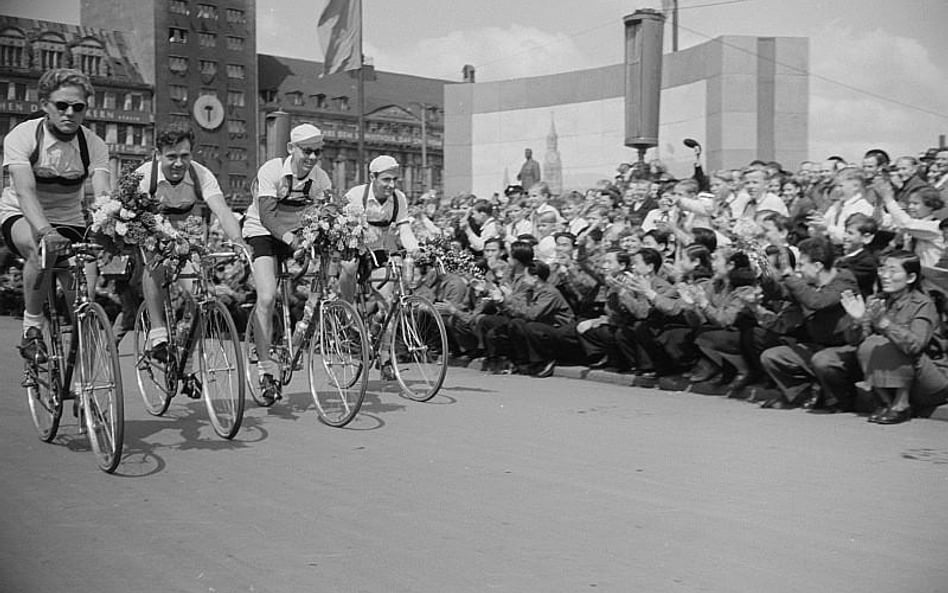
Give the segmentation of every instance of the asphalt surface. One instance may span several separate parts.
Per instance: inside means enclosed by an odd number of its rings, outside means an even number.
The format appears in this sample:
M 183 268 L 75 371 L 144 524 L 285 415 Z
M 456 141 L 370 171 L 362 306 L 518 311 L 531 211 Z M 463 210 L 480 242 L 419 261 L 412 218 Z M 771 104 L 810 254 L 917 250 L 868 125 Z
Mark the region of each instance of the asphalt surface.
M 346 430 L 320 425 L 301 376 L 291 385 L 289 401 L 264 410 L 249 402 L 243 429 L 232 443 L 215 437 L 200 402 L 177 400 L 163 419 L 146 415 L 136 389 L 129 356 L 124 357 L 127 420 L 125 457 L 115 477 L 99 472 L 69 413 L 59 438 L 51 445 L 37 439 L 20 384 L 21 366 L 14 349 L 19 321 L 0 317 L 0 338 L 7 345 L 0 360 L 0 419 L 5 453 L 0 458 L 0 593 L 77 591 L 114 592 L 578 592 L 948 592 L 948 424 L 934 420 L 914 420 L 902 426 L 878 426 L 852 415 L 816 416 L 799 411 L 774 411 L 716 397 L 672 393 L 570 379 L 486 375 L 472 369 L 452 368 L 442 393 L 426 405 L 404 400 L 391 385 L 373 381 L 362 415 Z

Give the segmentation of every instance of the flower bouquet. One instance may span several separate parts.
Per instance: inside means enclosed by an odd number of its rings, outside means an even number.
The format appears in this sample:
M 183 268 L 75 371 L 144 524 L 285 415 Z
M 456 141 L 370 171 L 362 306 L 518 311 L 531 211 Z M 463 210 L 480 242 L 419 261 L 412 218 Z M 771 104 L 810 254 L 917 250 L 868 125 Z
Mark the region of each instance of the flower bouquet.
M 426 239 L 420 243 L 420 255 L 416 262 L 427 262 L 433 265 L 440 265 L 443 272 L 449 272 L 457 274 L 469 280 L 474 279 L 483 279 L 485 274 L 483 269 L 479 266 L 473 254 L 468 250 L 452 245 L 450 240 L 444 236 L 437 236 Z
M 125 173 L 120 180 L 117 195 L 96 197 L 91 209 L 92 221 L 91 230 L 103 245 L 106 252 L 114 256 L 126 254 L 135 249 L 144 250 L 151 270 L 164 266 L 170 273 L 171 279 L 176 278 L 186 263 L 206 251 L 204 235 L 204 224 L 200 217 L 192 216 L 175 226 L 158 212 L 160 203 L 158 198 L 138 189 L 143 175 L 136 173 Z
M 313 247 L 319 253 L 340 252 L 344 254 L 363 253 L 366 248 L 366 244 L 377 240 L 379 231 L 369 224 L 363 212 L 359 209 L 348 205 L 341 207 L 335 204 L 325 204 L 308 209 L 302 214 L 300 234 L 303 248 Z
M 754 219 L 740 218 L 733 223 L 731 230 L 734 242 L 733 246 L 738 251 L 745 253 L 759 276 L 772 276 L 774 272 L 766 253 L 766 240 L 764 236 L 764 230 Z

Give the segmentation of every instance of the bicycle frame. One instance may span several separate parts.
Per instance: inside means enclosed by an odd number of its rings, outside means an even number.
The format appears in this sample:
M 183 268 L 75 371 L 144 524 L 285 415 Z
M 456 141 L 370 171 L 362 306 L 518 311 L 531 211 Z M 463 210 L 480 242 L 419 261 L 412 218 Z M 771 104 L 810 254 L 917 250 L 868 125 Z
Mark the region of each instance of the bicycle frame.
M 380 330 L 376 335 L 370 335 L 370 349 L 369 366 L 374 365 L 379 359 L 381 354 L 382 342 L 387 334 L 386 330 L 394 317 L 397 311 L 403 304 L 407 293 L 399 264 L 390 258 L 386 263 L 386 277 L 380 281 L 373 281 L 370 277 L 361 282 L 362 288 L 357 291 L 359 306 L 364 317 L 366 310 L 366 292 L 372 290 L 380 299 L 385 300 L 379 291 L 384 285 L 391 281 L 395 281 L 395 292 L 389 302 L 388 309 L 379 326 Z M 377 282 L 377 287 L 372 285 Z M 371 328 L 367 325 L 367 330 Z
M 79 339 L 82 333 L 78 331 L 81 321 L 88 315 L 91 301 L 88 294 L 88 281 L 84 271 L 85 255 L 74 255 L 75 261 L 68 267 L 52 267 L 47 269 L 49 283 L 47 291 L 47 301 L 49 309 L 49 327 L 52 338 L 48 358 L 53 371 L 51 374 L 58 382 L 54 389 L 62 400 L 75 400 L 74 413 L 78 414 L 79 408 L 82 402 L 78 395 L 69 389 L 76 366 L 76 358 L 80 348 Z M 64 296 L 68 298 L 70 290 L 74 292 L 72 309 L 62 313 L 72 319 L 72 335 L 68 352 L 64 352 L 63 335 L 59 317 L 60 313 L 57 309 L 57 284 L 63 272 L 68 272 L 72 287 L 63 286 Z M 81 431 L 85 425 L 80 422 Z
M 318 309 L 322 309 L 321 305 L 326 301 L 324 297 L 327 291 L 323 290 L 326 271 L 322 261 L 311 253 L 304 264 L 302 273 L 295 275 L 290 273 L 285 260 L 281 262 L 281 268 L 277 278 L 279 283 L 281 301 L 280 312 L 284 329 L 282 343 L 278 346 L 281 350 L 280 354 L 281 366 L 281 383 L 286 386 L 291 382 L 293 374 L 309 344 L 318 326 L 310 319 L 296 349 L 293 348 L 293 333 L 295 329 L 292 323 L 289 307 L 291 282 L 306 276 L 310 276 L 310 294 L 319 294 Z M 310 265 L 315 261 L 320 269 L 311 275 L 307 273 Z M 271 348 L 276 344 L 271 343 Z

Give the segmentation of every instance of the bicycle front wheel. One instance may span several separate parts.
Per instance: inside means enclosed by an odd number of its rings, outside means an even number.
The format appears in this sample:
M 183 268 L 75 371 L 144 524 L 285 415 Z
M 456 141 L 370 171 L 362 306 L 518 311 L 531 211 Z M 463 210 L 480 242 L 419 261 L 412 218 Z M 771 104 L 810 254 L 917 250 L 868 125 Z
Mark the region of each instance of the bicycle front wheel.
M 396 378 L 402 389 L 404 395 L 410 399 L 421 402 L 430 400 L 442 386 L 447 371 L 448 353 L 447 334 L 441 315 L 427 299 L 416 295 L 405 297 L 392 321 L 391 342 L 390 350 L 392 367 Z
M 353 305 L 347 302 L 337 300 L 323 303 L 320 308 L 317 333 L 311 338 L 308 353 L 308 377 L 310 390 L 316 406 L 319 419 L 326 424 L 335 427 L 343 427 L 353 420 L 361 408 L 368 382 L 368 342 L 362 320 Z
M 244 360 L 235 323 L 224 305 L 218 301 L 212 301 L 201 309 L 201 330 L 197 347 L 199 366 L 199 375 L 202 387 L 203 396 L 212 426 L 217 434 L 226 439 L 233 439 L 239 430 L 243 417 L 246 381 L 244 371 Z
M 24 369 L 24 385 L 26 389 L 32 419 L 41 439 L 45 442 L 50 442 L 55 438 L 58 431 L 63 405 L 61 394 L 61 380 L 58 363 L 54 358 L 56 347 L 47 322 L 43 329 L 44 341 L 48 346 L 48 353 L 47 360 L 41 363 L 26 361 Z
M 83 417 L 91 447 L 96 456 L 99 468 L 108 473 L 114 472 L 121 460 L 124 437 L 124 401 L 118 349 L 110 323 L 104 310 L 98 303 L 92 303 L 80 319 L 78 324 L 78 338 L 77 369 L 79 380 L 80 400 L 83 411 Z
M 173 374 L 170 363 L 157 360 L 149 356 L 148 336 L 153 324 L 144 301 L 140 306 L 136 316 L 134 337 L 136 377 L 138 389 L 143 399 L 146 411 L 155 416 L 162 416 L 167 410 L 175 393 L 176 381 L 169 380 Z M 165 327 L 170 327 L 170 320 L 165 317 Z

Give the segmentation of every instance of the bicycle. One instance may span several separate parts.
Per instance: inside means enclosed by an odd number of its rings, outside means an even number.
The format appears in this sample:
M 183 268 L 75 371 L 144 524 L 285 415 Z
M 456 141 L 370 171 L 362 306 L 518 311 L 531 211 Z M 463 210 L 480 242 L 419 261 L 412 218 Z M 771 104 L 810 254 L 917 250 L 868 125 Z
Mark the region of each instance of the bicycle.
M 330 426 L 343 427 L 353 420 L 361 408 L 367 386 L 367 375 L 361 371 L 368 365 L 367 339 L 363 322 L 353 305 L 337 298 L 329 288 L 327 258 L 318 257 L 311 248 L 298 274 L 290 274 L 286 260 L 281 262 L 278 277 L 278 307 L 275 311 L 270 356 L 280 367 L 279 381 L 284 387 L 289 384 L 295 370 L 299 369 L 303 353 L 307 352 L 307 373 L 309 389 L 317 410 L 319 420 Z M 254 333 L 257 323 L 255 306 L 248 321 L 244 347 L 247 357 L 247 382 L 253 399 L 260 405 L 267 408 L 275 402 L 263 398 L 256 380 L 256 367 L 257 359 Z M 291 324 L 290 304 L 292 286 L 305 276 L 310 279 L 310 291 L 307 305 L 312 315 L 302 320 L 304 327 L 294 328 Z M 327 377 L 325 386 L 319 380 L 320 370 Z
M 171 283 L 163 304 L 165 326 L 168 331 L 168 355 L 165 362 L 150 356 L 147 340 L 152 325 L 146 303 L 142 303 L 136 316 L 134 338 L 137 382 L 147 413 L 161 417 L 168 409 L 173 398 L 189 379 L 187 372 L 189 358 L 196 357 L 198 369 L 196 375 L 200 395 L 195 396 L 193 386 L 189 394 L 196 399 L 203 399 L 213 429 L 222 439 L 233 439 L 239 431 L 243 417 L 245 396 L 243 358 L 236 326 L 227 308 L 216 298 L 209 279 L 209 270 L 218 264 L 232 261 L 241 256 L 235 251 L 207 253 L 191 266 L 193 270 L 180 273 L 178 279 L 191 281 L 191 291 L 179 289 L 183 294 L 184 306 L 177 308 L 172 305 Z
M 93 243 L 79 242 L 71 246 L 69 255 L 71 262 L 65 267 L 55 264 L 46 268 L 50 274 L 47 303 L 45 307 L 46 323 L 44 339 L 49 348 L 44 362 L 39 354 L 25 364 L 23 385 L 26 389 L 31 416 L 42 440 L 49 443 L 57 436 L 65 400 L 73 400 L 73 413 L 79 421 L 79 432 L 87 434 L 99 468 L 108 473 L 113 473 L 120 463 L 124 440 L 124 398 L 118 351 L 109 320 L 103 308 L 90 298 L 84 265 L 95 261 L 102 247 Z M 58 307 L 57 283 L 62 285 L 64 301 L 70 291 L 74 291 L 72 309 Z M 62 272 L 70 272 L 71 287 L 63 284 Z M 70 335 L 68 349 L 64 342 L 66 334 Z M 67 321 L 72 321 L 72 330 L 67 332 Z
M 379 368 L 384 379 L 395 379 L 399 384 L 405 397 L 418 402 L 428 401 L 438 393 L 446 376 L 448 361 L 448 347 L 447 334 L 442 317 L 430 301 L 423 297 L 408 293 L 402 273 L 402 265 L 393 257 L 388 257 L 385 262 L 385 278 L 372 280 L 370 274 L 360 272 L 360 289 L 356 291 L 356 308 L 362 317 L 370 320 L 368 332 L 370 342 L 368 368 Z M 381 351 L 385 337 L 389 337 L 389 359 L 386 365 L 381 364 Z M 385 298 L 379 290 L 389 282 L 393 282 L 394 294 L 390 300 Z M 378 311 L 370 313 L 368 303 L 370 299 L 379 305 Z M 387 299 L 389 304 L 387 310 L 381 306 Z M 370 256 L 378 263 L 375 253 Z M 393 256 L 405 255 L 403 251 Z

